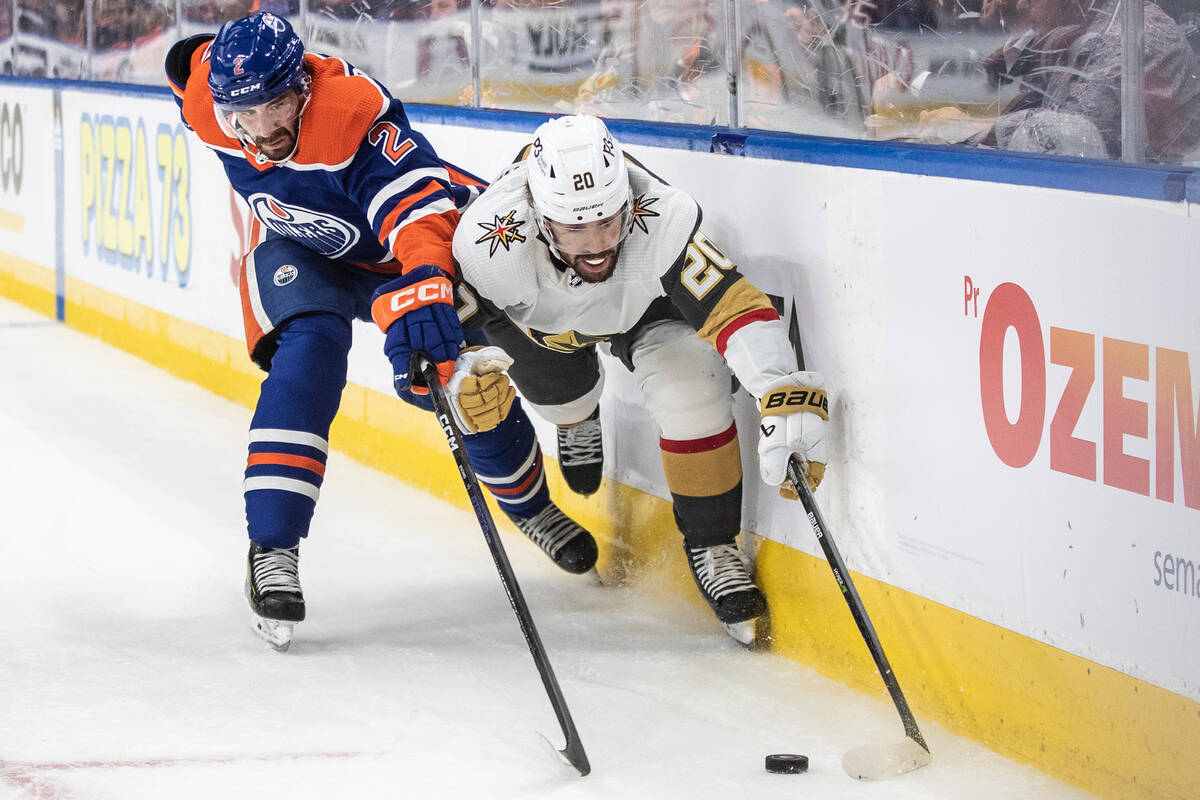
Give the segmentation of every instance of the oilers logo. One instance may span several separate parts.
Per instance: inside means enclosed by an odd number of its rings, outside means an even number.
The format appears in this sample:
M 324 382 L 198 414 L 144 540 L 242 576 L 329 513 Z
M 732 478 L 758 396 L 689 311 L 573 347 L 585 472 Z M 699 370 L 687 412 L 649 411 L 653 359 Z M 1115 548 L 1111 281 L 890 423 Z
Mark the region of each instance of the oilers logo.
M 313 250 L 331 258 L 338 258 L 348 252 L 359 240 L 359 231 L 344 220 L 331 215 L 318 213 L 302 207 L 284 203 L 265 193 L 250 195 L 248 200 L 251 210 L 266 227 L 280 235 L 298 242 Z
M 270 13 L 264 13 L 261 18 L 262 23 L 281 35 L 285 30 L 285 26 L 282 20 Z
M 274 284 L 281 287 L 293 281 L 298 275 L 298 269 L 293 265 L 287 264 L 278 268 L 273 277 Z

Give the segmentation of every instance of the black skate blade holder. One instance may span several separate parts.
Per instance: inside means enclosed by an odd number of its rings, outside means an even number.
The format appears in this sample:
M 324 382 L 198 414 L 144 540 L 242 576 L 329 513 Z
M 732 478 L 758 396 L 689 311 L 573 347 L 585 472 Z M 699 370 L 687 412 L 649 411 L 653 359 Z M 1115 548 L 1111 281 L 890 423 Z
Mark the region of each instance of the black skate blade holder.
M 411 374 L 422 376 L 429 391 L 436 417 L 443 431 L 499 574 L 504 590 L 517 617 L 523 634 L 565 738 L 565 748 L 554 751 L 581 776 L 589 775 L 590 764 L 548 657 L 516 578 L 474 471 L 467 457 L 462 436 L 450 407 L 450 401 L 433 362 L 425 353 L 417 351 L 412 357 Z
M 903 723 L 906 738 L 900 742 L 884 745 L 866 745 L 850 751 L 843 756 L 843 768 L 849 776 L 859 780 L 877 780 L 903 774 L 923 767 L 932 762 L 930 751 L 883 650 L 882 645 L 853 582 L 849 571 L 831 536 L 827 525 L 805 477 L 807 465 L 793 455 L 787 464 L 787 477 L 799 495 L 809 522 L 832 570 L 834 577 Z

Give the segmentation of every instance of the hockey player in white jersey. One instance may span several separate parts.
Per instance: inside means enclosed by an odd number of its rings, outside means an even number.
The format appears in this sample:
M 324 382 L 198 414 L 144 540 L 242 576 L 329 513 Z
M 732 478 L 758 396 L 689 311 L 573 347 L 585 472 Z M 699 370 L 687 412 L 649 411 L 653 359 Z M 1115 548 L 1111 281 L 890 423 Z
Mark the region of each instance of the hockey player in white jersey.
M 698 587 L 730 634 L 746 645 L 753 641 L 755 619 L 767 611 L 765 599 L 750 577 L 748 560 L 735 543 L 741 520 L 741 464 L 732 408 L 730 371 L 761 404 L 759 463 L 762 480 L 795 497 L 786 479 L 786 461 L 795 453 L 807 464 L 807 477 L 814 490 L 824 474 L 828 404 L 821 374 L 800 371 L 784 327 L 771 303 L 700 230 L 701 211 L 690 195 L 668 185 L 627 154 L 598 118 L 582 115 L 554 119 L 540 126 L 516 160 L 465 213 L 452 242 L 468 302 L 463 325 L 482 327 L 491 343 L 504 348 L 514 360 L 509 373 L 525 398 L 541 416 L 559 426 L 560 456 L 568 484 L 585 494 L 599 486 L 601 465 L 598 408 L 604 381 L 595 346 L 602 343 L 633 372 L 660 433 L 660 450 L 687 559 Z M 472 397 L 469 386 L 460 393 L 460 407 L 493 408 L 487 397 Z

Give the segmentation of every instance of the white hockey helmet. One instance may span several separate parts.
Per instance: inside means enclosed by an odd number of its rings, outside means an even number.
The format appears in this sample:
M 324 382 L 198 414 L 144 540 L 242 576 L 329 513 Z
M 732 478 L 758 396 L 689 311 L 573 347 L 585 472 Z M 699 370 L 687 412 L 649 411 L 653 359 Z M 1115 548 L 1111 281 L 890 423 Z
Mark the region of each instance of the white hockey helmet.
M 620 146 L 600 119 L 589 115 L 574 115 L 552 119 L 536 128 L 527 160 L 528 166 L 527 178 L 535 220 L 554 249 L 555 236 L 546 224 L 547 219 L 563 225 L 582 225 L 622 214 L 620 241 L 629 233 L 632 221 L 632 195 L 626 163 Z

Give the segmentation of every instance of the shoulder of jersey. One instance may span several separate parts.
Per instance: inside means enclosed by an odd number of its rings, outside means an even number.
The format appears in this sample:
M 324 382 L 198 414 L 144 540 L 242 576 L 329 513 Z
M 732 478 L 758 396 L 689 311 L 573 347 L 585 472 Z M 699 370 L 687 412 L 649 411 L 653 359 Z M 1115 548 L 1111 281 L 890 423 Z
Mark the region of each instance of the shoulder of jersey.
M 243 155 L 240 141 L 218 122 L 214 105 L 208 85 L 209 68 L 208 53 L 212 38 L 192 50 L 190 58 L 190 70 L 186 75 L 186 84 L 182 87 L 176 86 L 173 78 L 171 83 L 172 89 L 180 99 L 182 116 L 186 123 L 207 146 L 235 155 Z
M 466 210 L 456 230 L 454 238 L 454 254 L 464 278 L 489 299 L 501 306 L 517 304 L 531 291 L 536 291 L 535 257 L 539 250 L 538 231 L 525 195 L 524 170 L 510 167 Z
M 635 213 L 640 213 L 643 220 L 654 220 L 658 225 L 680 222 L 694 224 L 699 214 L 699 206 L 689 194 L 667 183 L 650 171 L 637 160 L 627 155 L 627 165 L 635 207 Z M 643 228 L 641 224 L 635 224 L 635 229 Z
M 311 99 L 303 117 L 299 149 L 290 162 L 294 166 L 339 169 L 351 161 L 371 127 L 390 108 L 391 96 L 372 79 L 356 71 L 342 59 L 307 52 L 305 59 L 313 82 Z M 192 69 L 182 96 L 184 120 L 208 146 L 242 155 L 241 142 L 218 120 L 207 82 L 209 67 L 206 43 L 192 54 Z
M 352 159 L 375 122 L 388 111 L 392 98 L 375 80 L 357 71 L 347 62 L 339 58 L 306 53 L 306 62 L 313 80 L 311 101 L 304 115 L 299 150 L 293 158 L 295 165 L 317 165 L 333 168 L 344 167 Z
M 700 218 L 700 207 L 689 194 L 666 183 L 647 169 L 638 161 L 627 155 L 628 167 L 633 198 L 633 227 L 626 241 L 622 263 L 629 278 L 636 280 L 646 277 L 647 270 L 656 275 L 661 274 L 671 267 L 694 233 Z

